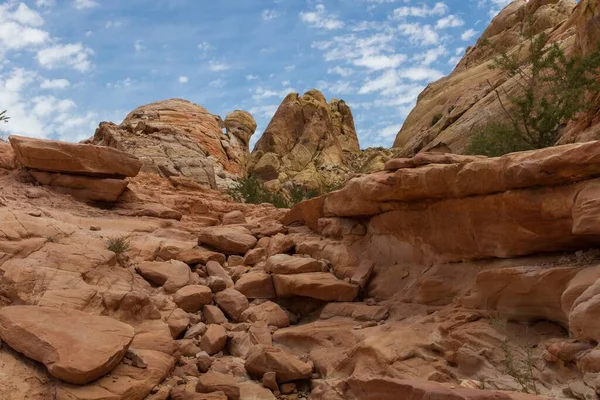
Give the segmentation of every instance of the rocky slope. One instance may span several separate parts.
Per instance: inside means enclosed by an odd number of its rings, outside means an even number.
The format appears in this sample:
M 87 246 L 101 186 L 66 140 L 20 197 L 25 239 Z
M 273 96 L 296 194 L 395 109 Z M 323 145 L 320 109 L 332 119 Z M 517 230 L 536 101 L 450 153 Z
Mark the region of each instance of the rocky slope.
M 490 70 L 489 66 L 495 55 L 493 50 L 483 45 L 487 39 L 499 48 L 510 53 L 516 51 L 523 40 L 523 31 L 529 24 L 530 18 L 535 32 L 547 32 L 550 43 L 558 43 L 566 52 L 584 54 L 596 49 L 596 42 L 600 39 L 599 4 L 598 0 L 582 0 L 578 3 L 572 0 L 560 0 L 538 1 L 515 0 L 506 7 L 491 23 L 474 46 L 467 49 L 466 53 L 453 72 L 448 76 L 429 85 L 420 95 L 416 106 L 409 115 L 397 136 L 393 146 L 399 149 L 401 155 L 411 156 L 421 151 L 435 151 L 461 153 L 465 149 L 474 130 L 484 125 L 491 120 L 504 120 L 506 116 L 493 88 L 497 88 L 502 95 L 514 93 L 518 89 L 516 81 L 509 78 L 499 70 Z M 563 143 L 596 139 L 598 130 L 598 111 L 595 109 L 566 128 L 561 139 Z M 443 115 L 441 119 L 432 125 L 435 114 Z M 524 60 L 527 56 L 527 47 L 520 52 Z
M 202 107 L 186 100 L 170 99 L 142 106 L 131 112 L 120 125 L 107 122 L 101 123 L 94 136 L 85 143 L 112 147 L 129 152 L 139 157 L 143 164 L 142 170 L 168 178 L 175 182 L 181 177 L 212 188 L 226 188 L 234 179 L 245 176 L 249 155 L 249 141 L 256 128 L 256 123 L 251 115 L 244 111 L 235 111 L 229 114 L 223 122 L 219 116 L 211 114 Z
M 311 189 L 316 189 L 343 182 L 350 170 L 350 159 L 360 153 L 358 139 L 351 110 L 343 101 L 334 99 L 328 103 L 322 93 L 314 88 L 301 96 L 296 93 L 289 94 L 282 102 L 273 118 L 252 152 L 248 171 L 266 182 L 271 182 L 268 186 L 277 188 L 284 184 L 293 182 Z
M 42 166 L 56 174 L 103 180 L 131 175 L 126 164 L 115 161 L 94 170 L 94 159 L 113 160 L 124 153 L 107 147 L 28 140 L 13 137 L 16 155 L 9 143 L 0 143 L 0 298 L 0 395 L 7 400 L 42 399 L 179 400 L 232 399 L 251 400 L 434 399 L 534 399 L 536 393 L 557 398 L 594 398 L 600 389 L 597 343 L 600 335 L 595 316 L 597 307 L 598 251 L 588 251 L 599 244 L 597 188 L 600 175 L 600 142 L 569 145 L 492 159 L 421 153 L 415 158 L 389 160 L 382 172 L 355 178 L 339 191 L 301 203 L 289 212 L 266 205 L 235 204 L 201 185 L 174 186 L 170 180 L 146 171 L 126 178 L 127 189 L 112 203 L 79 202 L 58 186 L 38 181 L 35 174 Z M 35 164 L 38 148 L 61 148 L 60 158 L 50 157 L 53 163 Z

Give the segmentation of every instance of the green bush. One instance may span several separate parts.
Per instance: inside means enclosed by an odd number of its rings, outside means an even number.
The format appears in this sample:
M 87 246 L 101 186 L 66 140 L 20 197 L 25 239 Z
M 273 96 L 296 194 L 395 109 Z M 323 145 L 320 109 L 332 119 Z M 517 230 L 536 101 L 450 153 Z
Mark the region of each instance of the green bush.
M 501 155 L 513 151 L 536 149 L 552 146 L 558 141 L 560 127 L 577 117 L 578 113 L 588 110 L 593 106 L 588 100 L 600 94 L 600 84 L 598 80 L 598 68 L 600 68 L 600 42 L 598 50 L 586 56 L 566 57 L 562 49 L 555 43 L 548 45 L 548 36 L 544 33 L 535 36 L 531 24 L 524 33 L 528 47 L 528 56 L 523 62 L 521 54 L 525 43 L 515 52 L 498 51 L 497 47 L 488 41 L 483 44 L 499 52 L 490 68 L 501 70 L 514 80 L 517 93 L 509 93 L 501 87 L 495 87 L 488 80 L 488 84 L 497 98 L 507 118 L 507 122 L 503 124 L 495 122 L 479 128 L 469 147 L 470 154 Z
M 263 182 L 254 176 L 251 175 L 246 178 L 240 179 L 233 187 L 228 190 L 228 193 L 234 201 L 253 204 L 271 203 L 278 208 L 289 208 L 290 205 L 286 198 L 280 193 L 272 193 L 267 190 Z
M 490 157 L 497 157 L 508 153 L 529 150 L 536 148 L 523 140 L 522 132 L 515 131 L 515 127 L 508 123 L 495 122 L 491 122 L 476 131 L 465 151 L 466 154 L 477 155 L 484 155 Z
M 443 114 L 441 113 L 436 113 L 433 117 L 431 123 L 431 127 L 432 127 L 436 124 L 443 118 Z
M 294 205 L 306 200 L 319 196 L 321 194 L 318 190 L 314 189 L 308 189 L 301 185 L 295 185 L 289 192 L 291 203 Z
M 0 122 L 4 121 L 6 124 L 10 118 L 11 117 L 6 116 L 6 110 L 0 112 Z
M 113 252 L 118 255 L 126 252 L 130 250 L 131 246 L 130 242 L 127 236 L 121 236 L 119 237 L 110 237 L 105 241 L 107 249 Z

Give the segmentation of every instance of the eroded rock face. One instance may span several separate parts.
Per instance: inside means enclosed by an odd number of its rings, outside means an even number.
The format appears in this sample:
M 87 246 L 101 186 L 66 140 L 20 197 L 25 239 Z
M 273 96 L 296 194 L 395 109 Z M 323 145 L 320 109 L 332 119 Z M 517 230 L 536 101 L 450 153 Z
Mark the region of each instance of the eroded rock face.
M 343 180 L 348 169 L 347 155 L 359 153 L 359 145 L 350 108 L 341 100 L 333 100 L 328 104 L 322 93 L 314 89 L 300 96 L 296 93 L 289 94 L 283 101 L 252 153 L 248 171 L 265 181 L 277 180 L 281 183 L 292 181 L 310 188 L 317 188 Z
M 496 54 L 493 49 L 483 44 L 488 39 L 499 49 L 509 53 L 517 48 L 524 40 L 523 33 L 531 20 L 533 24 L 534 33 L 548 32 L 550 42 L 556 42 L 567 48 L 567 52 L 572 51 L 576 30 L 562 24 L 568 21 L 574 11 L 585 10 L 588 22 L 581 21 L 577 31 L 581 32 L 580 36 L 587 36 L 594 19 L 593 15 L 597 10 L 597 1 L 581 2 L 577 10 L 575 1 L 569 0 L 531 1 L 519 0 L 510 3 L 496 16 L 477 42 L 475 46 L 469 47 L 455 69 L 450 75 L 430 84 L 420 95 L 416 106 L 408 116 L 396 138 L 393 147 L 399 149 L 402 155 L 411 156 L 422 150 L 427 151 L 434 150 L 444 152 L 459 153 L 465 150 L 470 138 L 477 128 L 482 127 L 490 120 L 505 120 L 507 117 L 495 93 L 490 86 L 499 88 L 500 93 L 511 95 L 518 91 L 518 84 L 514 79 L 510 79 L 500 70 L 490 70 L 489 66 Z M 433 117 L 437 114 L 442 114 L 442 118 L 432 125 Z M 524 58 L 528 49 L 523 49 Z M 593 39 L 594 46 L 599 37 Z M 576 25 L 574 21 L 568 25 Z
M 251 115 L 242 111 L 234 111 L 226 124 L 217 116 L 198 105 L 182 99 L 170 99 L 142 106 L 131 112 L 120 125 L 102 122 L 94 135 L 88 142 L 125 150 L 137 156 L 143 163 L 142 171 L 157 174 L 164 177 L 186 177 L 199 184 L 217 188 L 218 183 L 226 187 L 228 177 L 233 178 L 244 176 L 248 155 L 248 146 L 249 138 L 254 132 L 256 125 Z M 227 132 L 223 132 L 223 127 L 227 127 Z
M 108 317 L 95 316 L 74 310 L 64 311 L 55 308 L 32 306 L 13 306 L 0 309 L 0 338 L 15 350 L 46 365 L 50 374 L 69 383 L 84 384 L 91 382 L 111 371 L 122 359 L 134 336 L 134 329 L 128 325 Z

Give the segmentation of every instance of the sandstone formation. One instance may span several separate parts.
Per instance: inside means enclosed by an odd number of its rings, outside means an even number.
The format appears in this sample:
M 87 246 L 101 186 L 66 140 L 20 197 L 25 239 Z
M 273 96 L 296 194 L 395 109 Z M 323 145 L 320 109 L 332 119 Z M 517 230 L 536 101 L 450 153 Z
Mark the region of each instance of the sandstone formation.
M 107 122 L 101 123 L 94 136 L 85 142 L 115 148 L 126 151 L 138 157 L 143 163 L 142 172 L 148 172 L 169 178 L 177 184 L 177 178 L 188 178 L 193 182 L 213 188 L 226 187 L 231 180 L 245 175 L 249 154 L 249 140 L 256 128 L 256 123 L 251 115 L 244 111 L 235 111 L 227 116 L 225 122 L 199 105 L 180 99 L 170 99 L 142 106 L 131 112 L 120 125 Z
M 55 308 L 28 306 L 13 306 L 0 309 L 0 338 L 15 350 L 46 365 L 50 374 L 67 382 L 78 384 L 85 384 L 95 380 L 113 369 L 122 359 L 134 336 L 134 329 L 130 326 L 110 318 L 95 316 L 72 310 L 67 312 Z
M 346 160 L 360 151 L 351 110 L 342 100 L 331 100 L 328 104 L 322 93 L 314 88 L 301 96 L 296 93 L 289 94 L 282 102 L 273 118 L 252 152 L 248 171 L 264 181 L 274 181 L 276 187 L 287 182 L 299 184 L 312 189 L 317 189 L 327 185 L 337 184 L 345 179 L 350 165 Z
M 518 90 L 518 83 L 499 70 L 489 68 L 496 54 L 485 42 L 490 41 L 499 49 L 508 53 L 517 51 L 524 40 L 523 34 L 531 20 L 534 33 L 547 32 L 550 43 L 557 43 L 568 53 L 575 51 L 586 52 L 596 48 L 595 44 L 600 38 L 600 34 L 597 28 L 598 0 L 583 0 L 578 3 L 573 0 L 529 1 L 517 0 L 507 5 L 493 20 L 474 46 L 468 48 L 464 56 L 450 75 L 430 84 L 419 96 L 416 106 L 408 116 L 396 138 L 393 147 L 398 149 L 400 155 L 410 157 L 421 151 L 434 151 L 456 153 L 464 151 L 472 134 L 489 121 L 505 120 L 507 117 L 493 87 L 503 94 L 512 95 Z M 596 108 L 586 118 L 578 120 L 565 130 L 563 140 L 567 142 L 595 139 L 597 130 Z M 519 54 L 522 59 L 526 59 L 528 49 L 526 45 Z M 435 114 L 443 115 L 441 119 L 432 125 Z
M 32 177 L 41 184 L 52 187 L 55 191 L 73 196 L 80 199 L 88 201 L 116 202 L 129 184 L 123 178 L 136 176 L 141 168 L 141 162 L 135 157 L 125 152 L 111 148 L 89 145 L 28 138 L 17 136 L 10 136 L 9 140 L 14 150 L 15 157 L 19 164 L 29 169 Z M 5 163 L 14 168 L 15 164 Z

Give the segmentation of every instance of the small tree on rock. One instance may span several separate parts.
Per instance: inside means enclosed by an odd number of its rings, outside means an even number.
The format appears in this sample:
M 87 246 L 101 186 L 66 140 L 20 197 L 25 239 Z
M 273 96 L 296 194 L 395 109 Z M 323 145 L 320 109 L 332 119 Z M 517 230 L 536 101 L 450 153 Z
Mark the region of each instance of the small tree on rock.
M 578 113 L 588 110 L 594 105 L 588 100 L 600 93 L 600 84 L 598 80 L 598 69 L 600 65 L 600 49 L 586 56 L 577 56 L 567 57 L 557 43 L 547 44 L 548 38 L 545 33 L 534 35 L 531 24 L 525 33 L 526 40 L 517 51 L 509 54 L 505 51 L 499 51 L 490 68 L 499 69 L 506 73 L 517 85 L 516 95 L 507 93 L 503 88 L 494 86 L 488 81 L 508 119 L 506 123 L 492 122 L 476 131 L 467 150 L 467 154 L 482 154 L 490 156 L 498 156 L 509 152 L 543 148 L 554 145 L 558 139 L 561 126 L 570 121 L 575 119 Z M 524 45 L 529 47 L 529 55 L 525 61 L 520 60 Z M 495 45 L 488 41 L 483 44 L 498 50 Z

